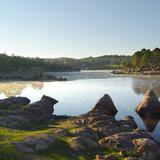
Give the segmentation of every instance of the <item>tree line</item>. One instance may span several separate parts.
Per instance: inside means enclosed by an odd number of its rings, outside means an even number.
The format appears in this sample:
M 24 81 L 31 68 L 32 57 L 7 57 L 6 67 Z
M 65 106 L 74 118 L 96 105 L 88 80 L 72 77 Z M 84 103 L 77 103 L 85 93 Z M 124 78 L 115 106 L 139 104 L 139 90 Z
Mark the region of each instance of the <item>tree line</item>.
M 79 59 L 69 58 L 49 58 L 45 59 L 41 58 L 33 58 L 17 56 L 9 56 L 5 54 L 0 54 L 0 73 L 7 73 L 21 71 L 25 71 L 23 72 L 37 70 L 45 72 L 49 72 L 66 71 L 78 71 L 84 69 L 104 69 L 117 68 L 122 67 L 122 64 L 126 62 L 127 63 L 130 58 L 129 56 L 108 55 L 97 57 L 91 57 Z
M 70 64 L 64 63 L 59 63 L 51 59 L 33 58 L 17 56 L 9 56 L 5 54 L 0 54 L 0 72 L 8 73 L 16 71 L 29 71 L 37 68 L 45 72 L 56 71 L 65 71 L 70 70 L 70 71 L 78 69 Z
M 126 66 L 128 68 L 132 69 L 133 71 L 137 71 L 154 70 L 160 70 L 160 49 L 158 48 L 156 48 L 151 51 L 150 49 L 143 49 L 140 51 L 135 52 L 131 57 L 130 61 L 127 61 L 129 62 L 123 65 Z
M 24 72 L 25 73 L 34 72 L 38 73 L 47 72 L 68 71 L 75 71 L 91 69 L 119 69 L 128 68 L 134 70 L 146 70 L 150 69 L 155 70 L 159 70 L 160 68 L 160 49 L 158 48 L 153 49 L 155 50 L 143 49 L 140 51 L 135 52 L 132 56 L 118 55 L 107 55 L 96 57 L 90 57 L 78 59 L 70 58 L 46 58 L 48 59 L 40 58 L 33 58 L 18 56 L 9 56 L 5 54 L 0 54 L 0 73 Z

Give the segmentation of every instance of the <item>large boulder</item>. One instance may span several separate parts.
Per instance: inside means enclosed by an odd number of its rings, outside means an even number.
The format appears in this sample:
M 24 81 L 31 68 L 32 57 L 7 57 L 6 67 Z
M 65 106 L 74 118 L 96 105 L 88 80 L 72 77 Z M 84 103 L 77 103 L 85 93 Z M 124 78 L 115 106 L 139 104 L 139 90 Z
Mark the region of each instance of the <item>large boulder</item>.
M 136 139 L 131 142 L 134 144 L 135 151 L 136 149 L 137 154 L 139 154 L 142 160 L 159 160 L 160 158 L 160 146 L 152 140 L 150 139 L 144 138 L 140 138 L 142 139 Z
M 53 98 L 44 95 L 39 101 L 32 103 L 23 107 L 23 109 L 17 114 L 23 115 L 28 119 L 34 122 L 39 122 L 49 119 L 52 115 L 54 111 L 53 105 L 55 105 L 58 101 Z
M 109 115 L 115 116 L 118 111 L 117 110 L 111 98 L 108 94 L 106 94 L 101 98 L 100 99 L 92 110 L 93 112 L 96 111 L 97 112 L 98 111 L 103 113 L 104 114 L 105 113 Z
M 85 114 L 80 116 L 78 119 L 79 126 L 80 125 L 87 125 L 91 128 L 92 128 L 98 133 L 99 137 L 109 136 L 116 133 L 125 132 L 130 132 L 137 128 L 137 125 L 133 117 L 129 116 L 126 116 L 124 119 L 117 121 L 115 118 L 116 113 L 118 112 L 111 98 L 108 94 L 105 94 L 96 104 L 94 108 L 92 110 Z
M 108 148 L 113 148 L 117 150 L 122 150 L 128 152 L 132 152 L 134 149 L 134 145 L 132 141 L 136 139 L 144 138 L 149 139 L 153 140 L 152 139 L 152 138 L 146 131 L 138 129 L 135 130 L 131 132 L 123 132 L 111 135 L 111 136 L 106 137 L 102 138 L 99 142 L 103 147 L 107 148 L 110 147 Z
M 110 121 L 110 124 L 109 122 L 105 123 L 104 121 L 100 121 L 96 123 L 96 126 L 95 124 L 92 126 L 96 127 L 96 129 L 101 137 L 109 136 L 117 133 L 126 132 L 130 132 L 136 129 L 137 127 L 137 125 L 133 117 L 129 116 L 127 116 L 123 119 L 118 121 Z
M 89 111 L 89 112 L 85 114 L 80 116 L 79 118 L 79 122 L 81 122 L 81 123 L 89 125 L 94 128 L 102 127 L 107 125 L 113 122 L 113 123 L 116 122 L 115 116 L 118 111 L 117 110 L 111 98 L 108 94 L 105 94 L 96 104 L 93 109 Z
M 160 103 L 157 96 L 155 95 L 154 91 L 150 90 L 148 90 L 145 94 L 142 100 L 135 110 L 136 110 L 136 111 L 139 115 L 148 116 L 159 116 L 160 118 Z
M 48 120 L 51 118 L 54 111 L 53 105 L 55 105 L 58 101 L 53 98 L 44 95 L 40 100 L 34 103 L 32 103 L 28 105 L 26 105 L 18 109 L 11 114 L 7 115 L 1 119 L 0 124 L 0 125 L 11 128 L 28 128 L 30 125 L 35 124 L 36 124 L 47 121 Z
M 110 136 L 102 138 L 99 142 L 102 146 L 108 149 L 109 148 L 111 148 L 120 153 L 121 154 L 116 157 L 115 157 L 112 155 L 107 155 L 105 156 L 101 155 L 97 155 L 96 160 L 112 160 L 120 158 L 124 158 L 128 160 L 132 160 L 136 159 L 143 160 L 159 160 L 160 158 L 160 147 L 152 138 L 147 132 L 143 130 L 138 129 L 132 132 L 124 132 Z M 127 156 L 131 155 L 130 156 L 132 157 L 125 157 Z
M 13 97 L 10 97 L 0 100 L 0 108 L 9 108 L 17 105 L 18 106 L 22 106 L 26 105 L 30 103 L 30 100 L 28 98 L 24 97 L 19 97 L 21 96 L 17 97 L 11 96 Z

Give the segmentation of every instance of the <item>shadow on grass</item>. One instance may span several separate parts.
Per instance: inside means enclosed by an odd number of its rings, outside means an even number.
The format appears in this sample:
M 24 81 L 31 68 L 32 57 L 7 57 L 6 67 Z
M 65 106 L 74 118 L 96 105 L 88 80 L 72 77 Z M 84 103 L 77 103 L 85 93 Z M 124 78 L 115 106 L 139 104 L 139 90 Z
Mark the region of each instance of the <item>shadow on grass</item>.
M 52 159 L 57 160 L 91 160 L 95 159 L 96 155 L 99 154 L 103 154 L 105 153 L 105 149 L 101 148 L 93 149 L 85 149 L 85 151 L 77 152 L 73 151 L 73 150 L 70 146 L 65 140 L 59 139 L 58 139 L 53 146 L 50 147 L 44 151 L 38 152 L 37 154 L 41 159 L 48 160 L 54 160 Z

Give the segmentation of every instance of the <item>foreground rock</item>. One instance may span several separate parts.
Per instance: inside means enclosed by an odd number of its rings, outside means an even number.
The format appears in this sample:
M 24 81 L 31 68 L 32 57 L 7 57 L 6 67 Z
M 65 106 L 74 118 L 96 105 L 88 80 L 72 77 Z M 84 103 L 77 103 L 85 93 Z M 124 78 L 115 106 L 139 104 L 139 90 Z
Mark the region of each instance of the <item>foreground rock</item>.
M 133 117 L 127 116 L 120 120 L 116 120 L 115 117 L 117 110 L 110 96 L 106 94 L 99 100 L 92 110 L 85 114 L 77 117 L 73 117 L 67 118 L 64 116 L 55 116 L 54 120 L 56 123 L 52 123 L 53 121 L 49 121 L 51 117 L 54 110 L 53 105 L 59 101 L 47 96 L 43 96 L 40 100 L 34 103 L 25 106 L 19 107 L 22 109 L 15 110 L 10 114 L 1 119 L 0 124 L 7 127 L 12 128 L 16 128 L 20 129 L 35 124 L 39 124 L 45 122 L 49 122 L 46 125 L 47 129 L 41 134 L 33 132 L 34 136 L 30 136 L 31 134 L 27 136 L 23 134 L 21 141 L 17 142 L 14 141 L 12 144 L 15 145 L 17 150 L 25 154 L 29 155 L 29 159 L 35 155 L 41 157 L 41 151 L 46 150 L 45 153 L 50 154 L 50 157 L 54 159 L 57 153 L 65 157 L 66 152 L 70 155 L 70 159 L 75 159 L 80 156 L 84 156 L 85 158 L 89 160 L 93 159 L 93 156 L 97 160 L 114 160 L 118 159 L 135 160 L 133 159 L 142 160 L 160 160 L 160 148 L 159 144 L 155 141 L 147 131 L 139 129 L 137 129 L 137 125 Z M 51 146 L 53 147 L 47 150 L 46 149 Z M 69 160 L 69 157 L 65 158 Z M 53 144 L 55 147 L 55 151 L 54 149 Z M 51 125 L 52 127 L 48 129 Z
M 84 150 L 88 148 L 97 148 L 101 146 L 98 144 L 98 142 L 91 138 L 84 136 L 77 136 L 79 137 L 72 138 L 70 142 L 71 142 L 71 148 L 76 151 L 79 151 Z
M 150 90 L 148 90 L 145 94 L 142 100 L 138 106 L 137 105 L 136 112 L 139 114 L 143 116 L 148 116 L 152 117 L 156 116 L 160 117 L 160 103 L 157 96 L 155 95 L 154 91 Z
M 38 151 L 40 151 L 46 149 L 50 146 L 54 144 L 55 140 L 56 139 L 52 136 L 50 136 L 46 134 L 42 134 L 40 135 L 32 136 L 25 138 L 25 140 L 18 142 L 15 143 L 16 146 L 19 151 L 27 153 L 34 153 Z
M 34 103 L 24 106 L 17 110 L 13 110 L 10 114 L 1 119 L 0 124 L 0 125 L 11 128 L 25 128 L 31 125 L 36 124 L 47 121 L 47 120 L 51 118 L 53 111 L 54 113 L 53 105 L 55 105 L 58 101 L 50 97 L 44 95 L 40 100 Z
M 159 160 L 160 158 L 160 146 L 152 140 L 150 139 L 144 138 L 140 138 L 142 139 L 136 139 L 131 142 L 134 144 L 135 151 L 140 155 L 141 159 L 146 160 Z
M 113 103 L 111 99 L 108 95 L 104 95 L 98 102 L 92 110 L 86 114 L 80 116 L 78 120 L 76 120 L 76 123 L 80 125 L 88 126 L 98 134 L 98 138 L 97 139 L 100 147 L 103 147 L 107 149 L 111 148 L 124 154 L 118 156 L 126 156 L 129 156 L 126 154 L 130 153 L 131 157 L 128 157 L 128 159 L 134 159 L 138 154 L 139 159 L 146 160 L 151 160 L 149 159 L 157 160 L 159 159 L 156 158 L 160 156 L 160 147 L 146 131 L 144 130 L 137 129 L 137 125 L 133 117 L 129 116 L 124 117 L 122 120 L 116 121 L 115 117 L 117 110 Z M 99 155 L 98 154 L 97 159 L 98 160 L 118 159 L 112 155 Z M 84 142 L 86 141 L 82 139 L 80 140 L 81 144 L 77 146 L 80 147 L 90 147 L 90 144 L 88 144 Z M 156 155 L 155 153 L 154 155 L 154 151 L 150 149 L 149 148 L 150 152 L 148 150 L 148 146 L 155 148 Z M 79 132 L 78 136 L 84 136 L 84 132 Z M 138 144 L 142 144 L 142 146 L 143 150 L 139 151 L 140 149 Z M 86 145 L 81 145 L 83 141 Z M 76 141 L 76 144 L 79 144 L 79 141 Z M 140 142 L 144 142 L 145 143 L 140 143 Z M 92 140 L 96 140 L 94 139 L 92 138 Z
M 109 147 L 114 148 L 120 150 L 126 151 L 128 152 L 132 152 L 134 148 L 134 144 L 132 142 L 133 140 L 143 138 L 152 139 L 152 138 L 146 131 L 138 129 L 135 130 L 131 132 L 123 132 L 111 135 L 112 136 L 105 137 L 100 140 L 99 143 L 106 148 Z
M 118 151 L 129 154 L 136 157 L 136 156 L 140 157 L 141 160 L 159 160 L 160 158 L 160 147 L 152 138 L 146 131 L 138 129 L 139 130 L 135 130 L 132 132 L 124 132 L 112 135 L 111 136 L 102 138 L 99 142 L 100 144 L 106 148 L 113 148 Z M 107 158 L 104 158 L 100 160 L 104 160 Z
M 99 138 L 98 133 L 92 129 L 88 127 L 83 127 L 81 128 L 75 129 L 75 131 L 73 131 L 72 136 L 82 136 L 90 138 L 94 140 L 98 140 Z
M 75 137 L 71 140 L 73 150 L 80 151 L 78 150 L 83 150 L 89 148 L 104 147 L 103 145 L 99 143 L 99 140 L 104 137 L 107 137 L 114 134 L 124 132 L 130 132 L 136 129 L 138 127 L 137 126 L 132 116 L 127 116 L 123 119 L 118 121 L 114 118 L 117 112 L 117 110 L 112 100 L 109 95 L 105 94 L 97 103 L 93 109 L 87 113 L 76 118 L 74 123 L 78 126 L 84 126 L 76 129 L 72 132 L 71 136 Z

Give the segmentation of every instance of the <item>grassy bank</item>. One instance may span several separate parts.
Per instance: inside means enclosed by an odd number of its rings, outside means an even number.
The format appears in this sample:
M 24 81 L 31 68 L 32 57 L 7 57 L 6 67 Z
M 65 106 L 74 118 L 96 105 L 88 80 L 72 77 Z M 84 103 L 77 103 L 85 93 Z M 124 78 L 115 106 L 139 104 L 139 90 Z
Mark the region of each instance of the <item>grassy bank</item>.
M 120 152 L 114 150 L 110 148 L 110 149 L 99 148 L 95 149 L 87 149 L 83 151 L 75 152 L 74 153 L 70 146 L 72 145 L 71 138 L 72 137 L 68 136 L 56 135 L 54 131 L 59 128 L 64 129 L 69 133 L 71 133 L 76 129 L 81 127 L 74 124 L 72 120 L 55 120 L 48 123 L 49 124 L 44 124 L 33 126 L 32 125 L 30 130 L 13 130 L 1 127 L 0 130 L 0 160 L 21 160 L 25 159 L 42 160 L 91 160 L 95 159 L 97 154 L 105 155 L 108 154 L 112 154 L 117 157 L 117 160 L 121 160 L 123 159 Z M 17 141 L 21 141 L 30 136 L 37 136 L 41 134 L 47 134 L 56 137 L 56 141 L 53 145 L 42 151 L 32 154 L 23 153 L 17 150 L 15 144 Z

